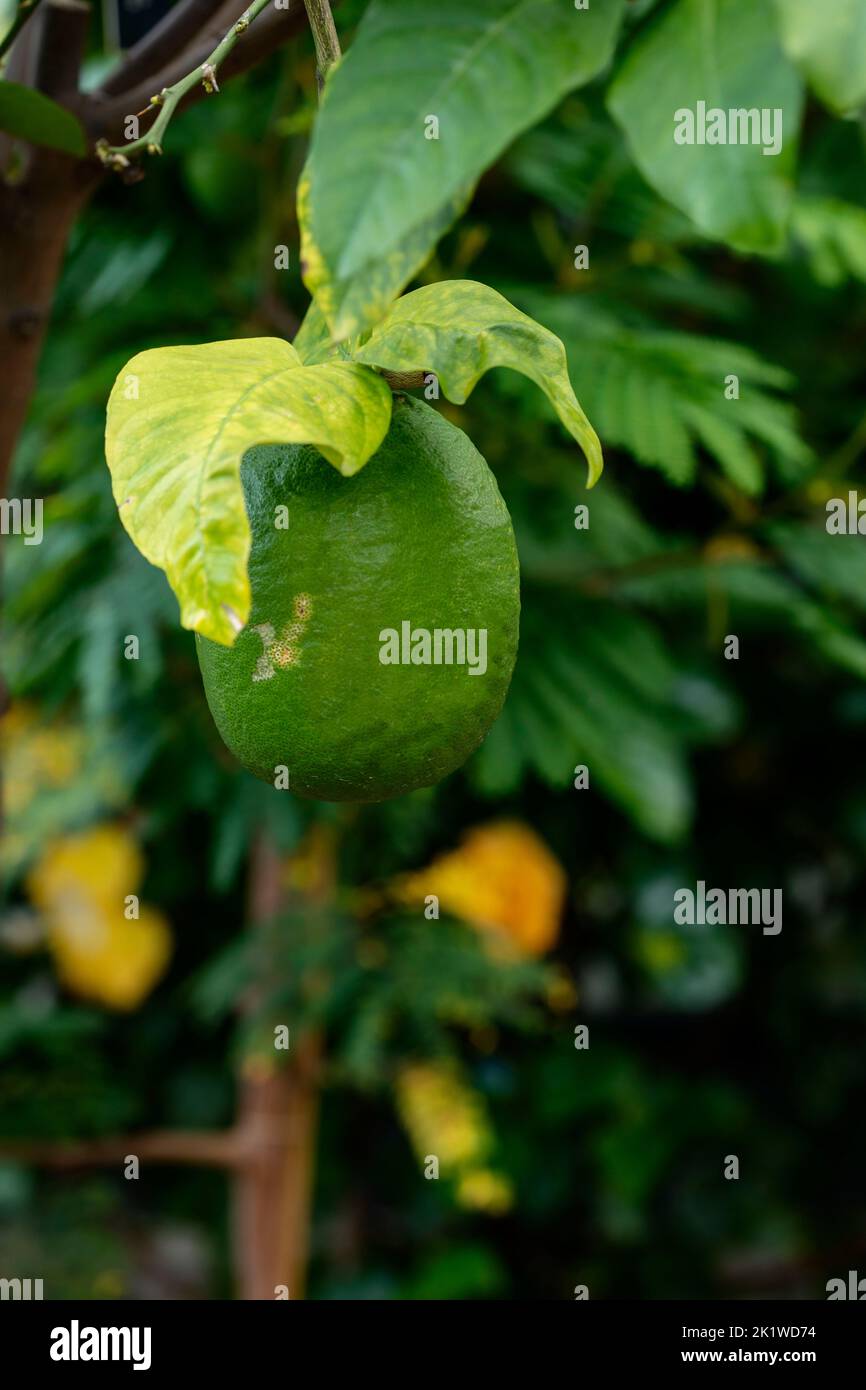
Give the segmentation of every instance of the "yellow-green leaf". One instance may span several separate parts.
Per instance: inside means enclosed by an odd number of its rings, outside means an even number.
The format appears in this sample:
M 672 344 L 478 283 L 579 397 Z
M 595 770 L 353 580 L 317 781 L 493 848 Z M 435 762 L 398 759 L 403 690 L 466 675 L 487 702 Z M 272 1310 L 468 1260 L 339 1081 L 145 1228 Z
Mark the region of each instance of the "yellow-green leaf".
M 344 358 L 350 356 L 345 345 L 333 342 L 327 322 L 315 298 L 309 305 L 304 318 L 293 341 L 293 346 L 304 365 L 318 365 L 335 357 Z
M 321 313 L 328 323 L 334 340 L 340 342 L 360 334 L 382 319 L 395 298 L 426 262 L 432 248 L 447 229 L 463 212 L 471 197 L 475 185 L 467 184 L 420 223 L 409 231 L 401 243 L 387 250 L 383 248 L 360 269 L 342 276 L 333 276 L 315 239 L 313 222 L 308 213 L 308 181 L 305 173 L 298 186 L 298 212 L 301 231 L 301 258 L 304 281 Z
M 261 338 L 149 350 L 134 357 L 119 375 L 109 399 L 105 449 L 121 521 L 142 554 L 165 572 L 180 604 L 182 625 L 229 646 L 249 616 L 250 592 L 247 570 L 250 536 L 240 477 L 242 455 L 255 444 L 312 443 L 345 477 L 356 473 L 378 448 L 390 424 L 391 394 L 383 380 L 363 365 L 339 361 L 304 367 L 295 349 L 284 340 Z
M 441 282 L 421 288 L 401 298 L 354 356 L 359 361 L 391 371 L 428 371 L 434 373 L 446 398 L 463 404 L 483 373 L 495 366 L 508 367 L 530 378 L 547 395 L 562 423 L 583 449 L 589 469 L 588 486 L 592 486 L 601 474 L 603 463 L 599 439 L 575 396 L 569 379 L 565 349 L 559 337 L 517 309 L 496 291 L 480 283 L 466 280 Z

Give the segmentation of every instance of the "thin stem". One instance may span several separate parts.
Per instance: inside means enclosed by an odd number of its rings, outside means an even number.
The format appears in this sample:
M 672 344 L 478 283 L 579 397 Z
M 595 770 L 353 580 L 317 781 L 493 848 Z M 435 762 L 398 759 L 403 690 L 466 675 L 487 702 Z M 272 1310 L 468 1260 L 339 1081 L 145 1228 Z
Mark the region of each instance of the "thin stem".
M 131 1154 L 142 1160 L 172 1164 L 187 1164 L 228 1168 L 239 1166 L 245 1155 L 243 1139 L 235 1130 L 213 1132 L 201 1131 L 156 1131 L 67 1142 L 11 1141 L 0 1143 L 0 1159 L 34 1164 L 51 1170 L 70 1170 L 95 1166 L 110 1166 L 123 1163 Z
M 189 43 L 195 41 L 203 27 L 217 21 L 221 0 L 180 0 L 163 19 L 126 53 L 120 65 L 105 81 L 99 90 L 107 96 L 123 94 L 143 80 L 152 79 L 165 63 L 177 54 L 182 54 Z M 216 32 L 221 32 L 221 24 Z
M 381 375 L 388 384 L 392 391 L 397 391 L 416 388 L 426 385 L 427 373 L 423 371 L 391 371 L 383 370 Z
M 2 59 L 11 47 L 20 31 L 35 12 L 41 0 L 20 0 L 17 14 L 13 23 L 0 42 L 0 59 Z
M 163 135 L 179 103 L 188 92 L 202 82 L 206 92 L 219 91 L 216 76 L 220 65 L 259 14 L 270 5 L 271 0 L 253 0 L 201 66 L 195 68 L 176 83 L 151 97 L 150 105 L 159 108 L 159 113 L 149 131 L 143 136 L 123 146 L 97 145 L 97 152 L 102 162 L 117 168 L 125 168 L 131 154 L 143 149 L 150 153 L 161 153 Z
M 329 71 L 341 57 L 341 49 L 330 6 L 329 0 L 304 0 L 305 6 L 314 40 L 317 59 L 317 78 L 320 92 Z

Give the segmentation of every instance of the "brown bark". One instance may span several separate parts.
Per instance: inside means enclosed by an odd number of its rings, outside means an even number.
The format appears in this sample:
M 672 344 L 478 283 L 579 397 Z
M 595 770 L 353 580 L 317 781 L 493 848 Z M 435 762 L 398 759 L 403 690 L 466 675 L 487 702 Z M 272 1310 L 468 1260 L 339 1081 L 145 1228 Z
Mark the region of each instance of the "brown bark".
M 97 163 L 27 146 L 19 183 L 0 183 L 0 378 L 3 382 L 3 408 L 0 412 L 0 495 L 4 492 L 15 445 L 26 417 L 35 382 L 36 370 L 69 233 L 77 215 L 101 177 Z M 80 0 L 46 0 L 10 51 L 9 69 L 60 104 L 74 101 L 88 31 L 89 7 Z M 4 137 L 0 150 L 4 168 L 11 152 L 11 142 Z
M 15 446 L 26 417 L 34 387 L 38 363 L 68 237 L 77 216 L 100 177 L 100 168 L 53 152 L 39 151 L 32 159 L 25 184 L 17 188 L 0 185 L 0 377 L 3 383 L 3 408 L 0 412 L 0 495 L 3 491 Z
M 291 1299 L 303 1298 L 309 1246 L 310 1213 L 320 1082 L 321 1041 L 310 1034 L 294 1045 L 283 1063 L 276 1052 L 249 1058 L 242 1071 L 238 1124 L 243 1137 L 246 1160 L 236 1173 L 234 1196 L 234 1253 L 238 1296 L 243 1299 L 274 1299 L 277 1286 L 286 1285 Z M 253 930 L 270 920 L 285 906 L 280 859 L 273 845 L 262 836 L 254 845 L 250 867 L 250 919 Z M 325 850 L 320 858 L 321 876 L 315 892 L 322 899 L 331 892 L 331 873 Z M 255 992 L 244 1004 L 249 1010 L 256 1006 Z
M 122 1165 L 128 1156 L 134 1155 L 141 1160 L 223 1168 L 236 1165 L 242 1158 L 241 1138 L 235 1130 L 222 1132 L 167 1130 L 58 1143 L 33 1141 L 11 1141 L 0 1143 L 0 1159 L 36 1165 L 49 1170 L 69 1171 L 91 1167 Z
M 310 1210 L 318 1113 L 319 1043 L 312 1037 L 299 1046 L 288 1064 L 270 1072 L 250 1067 L 242 1082 L 239 1122 L 249 1148 L 249 1158 L 236 1172 L 234 1183 L 234 1253 L 237 1297 L 246 1300 L 273 1300 L 280 1285 L 287 1287 L 290 1299 L 303 1298 L 309 1247 Z

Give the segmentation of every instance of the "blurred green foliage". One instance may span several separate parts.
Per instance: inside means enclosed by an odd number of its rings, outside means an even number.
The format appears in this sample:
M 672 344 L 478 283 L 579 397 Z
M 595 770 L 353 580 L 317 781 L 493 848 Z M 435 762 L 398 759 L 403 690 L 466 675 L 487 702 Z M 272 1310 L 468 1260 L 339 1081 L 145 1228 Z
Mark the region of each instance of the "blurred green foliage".
M 443 405 L 489 459 L 515 520 L 523 573 L 523 640 L 504 716 L 466 769 L 433 790 L 350 814 L 293 801 L 239 772 L 221 746 L 204 703 L 193 648 L 164 579 L 138 556 L 118 523 L 101 451 L 105 401 L 116 373 L 135 350 L 247 334 L 292 335 L 307 305 L 299 276 L 294 191 L 316 102 L 311 47 L 307 39 L 173 123 L 167 153 L 134 188 L 109 182 L 75 229 L 15 479 L 19 492 L 47 498 L 43 545 L 7 545 L 4 667 L 14 700 L 84 729 L 87 757 L 71 788 L 22 812 L 8 911 L 24 908 L 23 872 L 45 837 L 123 812 L 133 820 L 148 861 L 144 893 L 173 923 L 177 949 L 169 976 L 131 1020 L 84 1008 L 58 991 L 44 952 L 2 951 L 0 1111 L 4 1136 L 73 1137 L 144 1125 L 214 1126 L 230 1120 L 237 1039 L 230 1010 L 249 968 L 242 926 L 248 844 L 263 825 L 288 853 L 314 821 L 341 829 L 339 910 L 276 924 L 281 964 L 265 1006 L 326 1027 L 332 1064 L 319 1146 L 312 1296 L 324 1298 L 569 1298 L 579 1282 L 596 1297 L 814 1296 L 865 1247 L 863 1106 L 866 679 L 866 540 L 827 536 L 823 505 L 863 477 L 862 335 L 866 324 L 866 152 L 861 121 L 840 122 L 808 100 L 786 253 L 750 259 L 703 235 L 645 181 L 605 104 L 606 78 L 566 100 L 496 163 L 422 275 L 424 282 L 472 273 L 563 336 L 577 393 L 606 444 L 606 475 L 593 493 L 539 393 L 508 372 L 489 375 L 465 408 Z M 59 1180 L 8 1165 L 0 1169 L 0 1230 L 5 1248 L 50 1264 L 58 1296 L 108 1297 L 142 1288 L 141 1225 L 175 1253 L 162 1264 L 188 1273 L 168 1286 L 223 1297 L 229 1285 L 222 1180 L 166 1170 L 130 1191 L 120 1179 Z M 356 896 L 452 847 L 463 829 L 504 815 L 531 824 L 568 871 L 568 903 L 554 962 L 577 981 L 576 1009 L 549 1010 L 552 964 L 492 965 L 471 929 L 382 910 L 365 920 Z M 424 1182 L 393 1108 L 392 1076 L 406 1058 L 455 1056 L 487 1106 L 516 1203 L 503 1217 L 462 1211 L 446 1185 Z M 748 928 L 689 929 L 672 925 L 672 890 L 701 878 L 709 884 L 782 887 L 786 918 L 777 939 Z M 723 1181 L 724 1156 L 740 1155 L 741 1180 Z M 140 635 L 141 660 L 123 660 L 123 637 Z M 292 248 L 290 271 L 272 269 L 277 244 Z M 590 1050 L 574 1050 L 575 1023 L 590 1025 Z M 722 657 L 729 633 L 740 635 L 739 661 Z M 727 374 L 740 376 L 740 400 L 724 398 Z M 578 764 L 590 767 L 590 789 L 573 789 Z M 589 247 L 589 269 L 575 270 L 575 246 Z M 575 507 L 587 503 L 589 529 L 575 529 Z M 327 987 L 303 994 L 308 974 Z

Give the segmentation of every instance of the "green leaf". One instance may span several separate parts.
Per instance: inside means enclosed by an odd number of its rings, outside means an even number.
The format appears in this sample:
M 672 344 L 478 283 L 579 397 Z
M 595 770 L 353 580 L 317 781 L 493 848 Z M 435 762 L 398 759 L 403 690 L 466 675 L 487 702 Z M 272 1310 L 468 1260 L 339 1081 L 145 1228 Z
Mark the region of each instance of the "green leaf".
M 529 768 L 557 790 L 571 789 L 576 765 L 585 764 L 591 769 L 591 783 L 619 805 L 642 831 L 659 842 L 674 843 L 685 835 L 692 816 L 692 790 L 686 751 L 694 731 L 685 718 L 676 691 L 677 672 L 660 637 L 643 619 L 607 603 L 536 593 L 526 589 L 521 619 L 521 647 L 512 683 L 502 714 L 470 764 L 470 775 L 484 794 L 500 796 L 513 790 Z
M 351 336 L 376 322 L 429 255 L 436 242 L 467 203 L 477 179 L 517 135 L 540 119 L 564 94 L 600 72 L 611 56 L 622 10 L 622 0 L 595 0 L 586 11 L 563 0 L 446 0 L 372 0 L 350 50 L 328 79 L 298 195 L 305 284 L 319 300 L 337 339 Z
M 838 199 L 817 197 L 798 197 L 794 205 L 793 228 L 795 238 L 805 249 L 813 277 L 821 285 L 834 289 L 852 277 L 866 283 L 866 209 Z
M 866 9 L 861 0 L 819 0 L 775 0 L 783 48 L 826 106 L 842 115 L 854 111 L 866 101 Z
M 496 366 L 508 367 L 530 378 L 547 396 L 564 426 L 580 445 L 586 455 L 589 471 L 588 486 L 595 484 L 604 466 L 598 437 L 576 399 L 569 379 L 565 350 L 560 340 L 551 332 L 521 312 L 496 291 L 475 281 L 445 281 L 422 288 L 402 297 L 355 355 L 358 361 L 395 371 L 429 371 L 435 374 L 447 398 L 462 405 L 483 373 Z
M 634 41 L 607 97 L 610 110 L 624 131 L 639 169 L 654 187 L 689 216 L 703 232 L 742 251 L 775 254 L 784 248 L 802 104 L 802 88 L 798 75 L 779 46 L 770 0 L 677 0 Z M 767 148 L 772 145 L 774 111 L 781 111 L 781 150 L 767 155 L 763 143 L 697 144 L 704 123 L 697 116 L 699 101 L 703 109 L 737 113 L 768 112 Z M 680 112 L 695 114 L 695 143 L 676 143 L 675 131 L 685 128 Z
M 453 1243 L 445 1250 L 425 1250 L 422 1254 L 418 1266 L 403 1287 L 401 1297 L 414 1300 L 466 1300 L 472 1298 L 492 1299 L 503 1296 L 508 1288 L 508 1274 L 498 1255 L 480 1242 Z
M 399 293 L 425 262 L 438 239 L 460 215 L 471 197 L 472 187 L 468 187 L 438 210 L 434 216 L 412 230 L 401 245 L 365 265 L 359 272 L 339 281 L 333 280 L 327 266 L 307 229 L 308 221 L 304 211 L 310 204 L 310 188 L 306 171 L 298 184 L 298 213 L 302 231 L 302 261 L 304 281 L 330 330 L 332 341 L 342 342 L 359 334 L 381 319 Z
M 777 634 L 786 629 L 804 639 L 807 651 L 817 651 L 829 661 L 866 680 L 866 640 L 827 607 L 812 600 L 801 588 L 760 557 L 747 562 L 735 558 L 715 563 L 700 562 L 692 566 L 624 579 L 618 586 L 619 596 L 672 614 L 676 612 L 705 613 L 724 604 L 731 630 L 740 633 L 769 631 Z
M 866 542 L 861 535 L 838 535 L 827 532 L 825 515 L 820 524 L 784 522 L 768 527 L 769 538 L 778 547 L 791 569 L 818 592 L 834 600 L 842 599 L 854 605 L 859 614 L 866 611 Z
M 149 350 L 135 356 L 117 378 L 108 406 L 106 453 L 114 494 L 125 529 L 144 556 L 165 572 L 180 604 L 182 625 L 229 646 L 249 615 L 250 595 L 247 566 L 251 538 L 240 479 L 241 458 L 249 447 L 267 443 L 312 443 L 345 477 L 356 473 L 377 449 L 389 427 L 392 395 L 384 381 L 366 367 L 340 361 L 304 368 L 295 350 L 284 340 L 260 338 Z
M 73 155 L 84 157 L 87 152 L 87 143 L 84 130 L 77 118 L 69 111 L 38 91 L 16 83 L 3 80 L 0 84 L 0 130 L 36 145 L 45 146 Z

